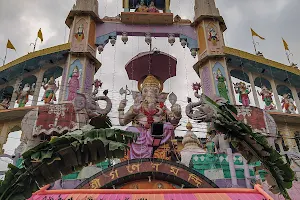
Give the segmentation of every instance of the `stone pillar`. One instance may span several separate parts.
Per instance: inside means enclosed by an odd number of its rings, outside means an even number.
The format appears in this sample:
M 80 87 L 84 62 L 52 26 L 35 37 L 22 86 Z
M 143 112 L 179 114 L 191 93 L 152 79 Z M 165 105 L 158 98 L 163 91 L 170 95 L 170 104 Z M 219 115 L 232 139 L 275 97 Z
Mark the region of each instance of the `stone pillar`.
M 40 70 L 37 75 L 37 77 L 36 75 L 37 79 L 34 92 L 31 106 L 36 106 L 38 102 L 39 98 L 40 90 L 41 89 L 44 75 L 44 70 L 40 69 Z
M 295 87 L 290 87 L 290 88 L 292 92 L 293 98 L 295 102 L 298 112 L 299 113 L 300 113 L 299 108 L 300 110 L 300 101 Z
M 250 179 L 249 164 L 248 166 L 247 161 L 244 157 L 243 159 L 244 167 L 244 172 L 245 180 L 247 188 L 252 188 L 251 185 Z
M 248 75 L 251 86 L 252 91 L 254 99 L 255 105 L 256 107 L 260 108 L 260 104 L 259 103 L 257 91 L 256 92 L 254 80 L 255 77 L 252 76 L 254 75 L 250 72 L 248 72 Z
M 129 5 L 129 0 L 124 0 L 124 12 L 130 12 Z
M 236 187 L 238 186 L 236 174 L 234 163 L 232 151 L 232 149 L 230 148 L 227 149 L 227 154 L 228 160 L 230 171 L 232 183 L 232 187 Z
M 275 100 L 277 109 L 278 111 L 283 112 L 280 101 L 279 96 L 277 90 L 276 84 L 274 80 L 272 79 L 268 80 L 270 81 L 271 86 Z
M 17 97 L 17 95 L 16 91 L 18 91 L 20 86 L 21 81 L 18 77 L 18 80 L 17 78 L 14 86 L 14 91 L 13 91 L 11 99 L 9 108 L 12 109 L 14 108 Z
M 171 12 L 170 9 L 170 0 L 165 0 L 165 13 L 170 13 Z

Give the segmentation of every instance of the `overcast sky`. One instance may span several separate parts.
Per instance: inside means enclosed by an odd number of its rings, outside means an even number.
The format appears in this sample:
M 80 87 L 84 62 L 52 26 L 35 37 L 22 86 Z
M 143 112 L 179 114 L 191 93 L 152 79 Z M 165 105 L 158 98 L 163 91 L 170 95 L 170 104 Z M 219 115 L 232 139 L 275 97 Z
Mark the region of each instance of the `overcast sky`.
M 216 4 L 225 20 L 228 28 L 225 33 L 225 42 L 227 46 L 253 53 L 253 48 L 250 30 L 250 26 L 259 34 L 267 39 L 264 41 L 260 41 L 259 50 L 263 52 L 265 57 L 279 62 L 287 64 L 287 60 L 285 54 L 281 38 L 283 36 L 288 43 L 291 51 L 294 55 L 292 61 L 300 64 L 300 41 L 299 36 L 300 28 L 298 18 L 299 20 L 300 0 L 216 0 Z M 61 44 L 67 42 L 69 31 L 64 22 L 75 0 L 0 0 L 0 58 L 4 57 L 7 39 L 10 39 L 13 44 L 17 49 L 17 53 L 11 50 L 8 51 L 7 62 L 11 61 L 32 51 L 32 46 L 28 45 L 35 40 L 38 29 L 42 29 L 44 37 L 44 43 L 38 42 L 37 50 Z M 105 48 L 102 54 L 96 56 L 103 65 L 95 76 L 104 82 L 103 88 L 110 88 L 110 97 L 116 99 L 112 116 L 116 116 L 117 102 L 121 98 L 117 91 L 123 86 L 128 85 L 130 89 L 136 90 L 136 83 L 128 80 L 124 66 L 130 59 L 140 52 L 150 50 L 145 42 L 143 37 L 139 38 L 130 38 L 125 46 L 119 38 L 114 48 L 109 43 Z M 153 46 L 161 50 L 174 56 L 178 59 L 177 72 L 177 77 L 175 77 L 165 84 L 165 92 L 174 92 L 178 97 L 181 104 L 185 105 L 186 97 L 192 95 L 191 84 L 199 80 L 192 67 L 197 60 L 192 57 L 188 49 L 183 49 L 178 40 L 173 47 L 169 45 L 166 38 L 153 39 Z M 171 9 L 175 16 L 177 14 L 184 18 L 193 19 L 193 14 L 194 0 L 171 0 Z M 99 13 L 100 17 L 109 16 L 115 16 L 122 11 L 122 0 L 99 0 Z M 200 131 L 198 135 L 203 137 L 206 135 Z M 10 147 L 11 150 L 16 141 L 12 141 Z M 185 125 L 187 119 L 182 120 L 182 125 Z

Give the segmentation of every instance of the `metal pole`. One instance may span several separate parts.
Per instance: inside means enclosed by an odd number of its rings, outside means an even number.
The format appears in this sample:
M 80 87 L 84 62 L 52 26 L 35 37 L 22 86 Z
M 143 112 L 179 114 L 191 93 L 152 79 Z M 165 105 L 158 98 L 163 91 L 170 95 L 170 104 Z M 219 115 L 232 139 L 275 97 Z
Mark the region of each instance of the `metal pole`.
M 252 35 L 253 46 L 254 44 L 255 53 L 257 54 L 256 44 L 253 36 Z
M 5 63 L 7 56 L 7 47 L 6 50 L 5 56 L 3 60 L 3 65 L 4 67 Z

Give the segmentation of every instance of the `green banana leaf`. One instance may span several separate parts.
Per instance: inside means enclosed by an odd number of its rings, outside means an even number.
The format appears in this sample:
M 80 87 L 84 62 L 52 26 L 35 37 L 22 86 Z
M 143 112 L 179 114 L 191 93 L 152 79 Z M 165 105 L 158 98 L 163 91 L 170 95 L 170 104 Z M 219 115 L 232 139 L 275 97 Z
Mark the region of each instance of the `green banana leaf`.
M 90 164 L 95 164 L 103 161 L 109 158 L 122 158 L 125 152 L 128 148 L 127 144 L 137 139 L 138 134 L 136 133 L 115 129 L 106 128 L 96 129 L 92 126 L 88 125 L 79 130 L 68 133 L 62 136 L 54 138 L 50 141 L 44 142 L 22 154 L 23 160 L 23 165 L 20 169 L 13 165 L 9 164 L 9 169 L 5 176 L 5 178 L 0 184 L 0 200 L 24 200 L 30 198 L 33 193 L 43 186 L 58 180 L 63 176 L 79 170 Z
M 290 189 L 292 186 L 292 182 L 295 178 L 293 170 L 290 168 L 289 164 L 285 163 L 280 154 L 268 144 L 268 142 L 265 136 L 261 134 L 252 131 L 251 127 L 242 122 L 237 120 L 236 115 L 237 111 L 231 107 L 233 106 L 228 104 L 219 105 L 206 96 L 204 94 L 202 97 L 203 104 L 209 105 L 211 109 L 213 109 L 215 114 L 212 120 L 212 125 L 214 129 L 221 132 L 225 134 L 231 138 L 231 142 L 235 149 L 250 163 L 260 161 L 267 172 L 269 173 L 267 177 L 268 184 L 271 186 L 270 191 L 274 193 L 274 194 L 281 193 L 286 199 L 290 199 L 287 189 Z

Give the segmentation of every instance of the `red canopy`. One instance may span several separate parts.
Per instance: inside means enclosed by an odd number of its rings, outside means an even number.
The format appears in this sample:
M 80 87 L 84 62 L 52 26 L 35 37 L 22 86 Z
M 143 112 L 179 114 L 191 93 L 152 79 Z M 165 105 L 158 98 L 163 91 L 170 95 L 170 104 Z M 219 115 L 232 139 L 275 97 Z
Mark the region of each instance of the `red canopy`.
M 164 82 L 171 77 L 177 76 L 176 75 L 176 71 L 177 59 L 174 57 L 170 55 L 160 51 L 151 51 L 149 52 L 143 52 L 139 54 L 133 58 L 126 64 L 125 68 L 127 72 L 129 79 L 132 80 L 140 81 L 144 79 L 147 75 L 151 74 L 155 76 L 160 79 L 160 81 Z

